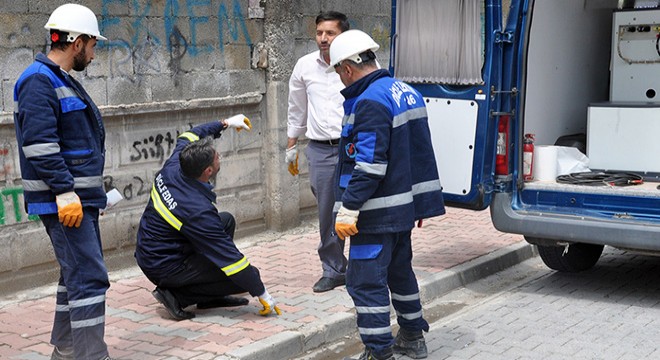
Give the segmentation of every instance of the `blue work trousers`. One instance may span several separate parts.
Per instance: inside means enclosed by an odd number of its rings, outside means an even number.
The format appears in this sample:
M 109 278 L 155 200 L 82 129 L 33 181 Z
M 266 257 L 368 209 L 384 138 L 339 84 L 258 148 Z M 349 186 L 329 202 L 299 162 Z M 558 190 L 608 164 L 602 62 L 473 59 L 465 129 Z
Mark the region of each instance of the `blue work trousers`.
M 53 328 L 51 334 L 51 344 L 61 348 L 73 348 L 75 359 L 95 360 L 103 358 L 108 355 L 107 345 L 104 341 L 105 315 L 105 301 L 106 293 L 110 285 L 104 260 L 98 224 L 99 209 L 84 207 L 83 218 L 80 227 L 67 227 L 60 223 L 57 214 L 39 215 L 51 240 L 56 258 L 60 265 L 60 276 L 57 290 L 56 305 Z
M 221 268 L 208 259 L 204 254 L 194 253 L 187 257 L 178 269 L 173 273 L 161 275 L 145 274 L 157 286 L 168 289 L 172 293 L 183 308 L 195 304 L 217 301 L 224 296 L 243 293 L 248 291 L 236 284 L 223 272 Z M 225 232 L 233 239 L 236 225 L 234 216 L 227 212 L 218 212 Z M 257 269 L 253 268 L 254 272 L 259 273 Z
M 323 276 L 335 279 L 345 276 L 347 260 L 344 254 L 345 241 L 341 240 L 334 232 L 334 222 L 333 209 L 335 201 L 334 186 L 334 174 L 338 156 L 338 146 L 310 142 L 305 151 L 309 165 L 310 187 L 317 201 L 318 209 L 320 240 L 317 251 L 322 264 Z
M 360 336 L 365 346 L 378 353 L 392 346 L 394 341 L 390 326 L 390 291 L 393 306 L 397 314 L 397 321 L 400 327 L 410 331 L 429 330 L 429 325 L 423 317 L 418 286 L 412 266 L 411 231 L 395 233 L 373 234 L 358 233 L 350 238 L 349 261 L 347 270 L 346 287 L 355 304 L 357 315 L 357 324 Z

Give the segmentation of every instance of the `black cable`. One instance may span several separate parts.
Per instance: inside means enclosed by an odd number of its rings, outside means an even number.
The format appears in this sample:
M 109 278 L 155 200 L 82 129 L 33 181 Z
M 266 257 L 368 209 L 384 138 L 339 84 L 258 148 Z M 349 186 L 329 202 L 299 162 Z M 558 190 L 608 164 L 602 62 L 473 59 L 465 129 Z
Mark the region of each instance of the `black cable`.
M 598 186 L 604 185 L 613 186 L 623 186 L 638 185 L 643 183 L 643 177 L 635 173 L 625 172 L 582 172 L 578 173 L 573 173 L 566 175 L 560 175 L 555 179 L 559 183 L 579 185 Z
M 656 36 L 656 41 L 655 45 L 656 51 L 660 57 L 660 48 L 659 44 L 660 40 L 660 34 L 659 32 Z

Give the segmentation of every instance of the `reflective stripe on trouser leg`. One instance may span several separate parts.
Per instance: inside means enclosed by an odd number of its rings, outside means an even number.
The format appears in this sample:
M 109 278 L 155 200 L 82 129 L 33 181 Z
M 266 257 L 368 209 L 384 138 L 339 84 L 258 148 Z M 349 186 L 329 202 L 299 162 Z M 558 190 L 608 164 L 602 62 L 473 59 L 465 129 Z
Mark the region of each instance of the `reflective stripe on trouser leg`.
M 397 240 L 392 253 L 392 258 L 389 268 L 389 277 L 388 282 L 391 293 L 392 303 L 397 315 L 397 321 L 400 327 L 410 330 L 416 331 L 421 330 L 428 331 L 429 325 L 423 317 L 418 285 L 412 266 L 411 231 L 396 234 Z
M 62 226 L 59 222 L 57 214 L 40 216 L 51 239 L 56 256 L 61 268 L 61 279 L 58 288 L 58 301 L 51 339 L 52 344 L 59 346 L 73 346 L 75 359 L 100 359 L 108 355 L 107 346 L 104 341 L 105 315 L 105 295 L 109 285 L 107 271 L 103 258 L 98 226 L 98 209 L 84 208 L 84 214 L 80 228 Z M 69 323 L 63 324 L 68 317 Z
M 377 353 L 392 346 L 394 341 L 392 335 L 390 325 L 390 301 L 387 280 L 387 273 L 392 254 L 393 234 L 358 234 L 351 236 L 349 262 L 347 272 L 347 289 L 355 304 L 357 313 L 357 325 L 362 341 L 366 347 L 373 349 Z
M 56 298 L 56 305 L 54 319 L 53 330 L 51 334 L 51 343 L 56 346 L 63 348 L 72 348 L 72 341 L 70 323 L 70 316 L 68 302 L 68 294 L 61 275 L 58 284 Z
M 305 150 L 309 166 L 310 185 L 317 202 L 318 208 L 320 241 L 317 249 L 322 265 L 324 277 L 336 278 L 345 274 L 347 263 L 344 253 L 345 241 L 339 239 L 334 232 L 334 224 L 333 207 L 335 202 L 334 185 L 334 173 L 338 156 L 338 147 L 318 144 L 310 141 Z

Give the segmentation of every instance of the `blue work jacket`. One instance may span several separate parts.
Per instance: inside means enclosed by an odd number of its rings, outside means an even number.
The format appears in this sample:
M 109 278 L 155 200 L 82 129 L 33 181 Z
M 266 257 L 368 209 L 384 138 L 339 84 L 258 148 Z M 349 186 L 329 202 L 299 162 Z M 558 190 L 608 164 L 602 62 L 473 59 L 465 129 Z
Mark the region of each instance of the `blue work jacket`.
M 14 93 L 15 108 L 14 117 L 26 211 L 34 215 L 58 213 L 54 196 L 75 190 L 84 206 L 99 208 L 105 208 L 107 200 L 103 185 L 103 174 L 105 155 L 105 132 L 100 112 L 81 84 L 65 72 L 56 64 L 42 54 L 38 54 L 34 62 L 21 75 L 15 84 Z
M 183 175 L 179 161 L 179 153 L 191 142 L 209 136 L 220 137 L 224 125 L 218 121 L 197 126 L 179 136 L 173 153 L 156 175 L 150 194 L 150 199 L 142 215 L 138 229 L 135 256 L 138 264 L 147 275 L 157 278 L 164 278 L 181 270 L 186 259 L 195 253 L 205 256 L 227 275 L 233 282 L 247 290 L 253 296 L 260 296 L 265 290 L 258 271 L 238 249 L 231 236 L 224 231 L 224 227 L 215 205 L 216 195 L 211 184 Z
M 360 210 L 357 226 L 360 233 L 383 233 L 407 231 L 412 229 L 416 220 L 437 216 L 445 213 L 440 181 L 430 136 L 426 109 L 421 95 L 409 85 L 391 77 L 387 70 L 377 70 L 362 78 L 341 91 L 345 98 L 342 131 L 339 147 L 338 167 L 335 174 L 336 188 L 335 212 L 342 206 L 351 210 Z

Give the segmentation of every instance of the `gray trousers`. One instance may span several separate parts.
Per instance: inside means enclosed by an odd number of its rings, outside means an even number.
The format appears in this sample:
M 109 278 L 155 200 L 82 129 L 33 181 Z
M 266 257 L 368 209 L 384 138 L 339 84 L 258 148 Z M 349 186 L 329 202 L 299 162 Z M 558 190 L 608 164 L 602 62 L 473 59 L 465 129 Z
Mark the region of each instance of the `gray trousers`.
M 317 201 L 319 218 L 320 240 L 318 251 L 319 257 L 322 263 L 323 277 L 337 278 L 345 275 L 347 260 L 344 254 L 345 241 L 339 239 L 334 230 L 333 206 L 335 202 L 334 187 L 334 174 L 338 156 L 338 146 L 334 146 L 310 142 L 305 151 L 309 165 L 310 183 L 312 191 Z

